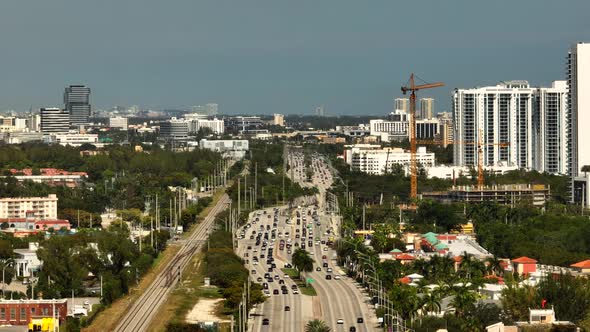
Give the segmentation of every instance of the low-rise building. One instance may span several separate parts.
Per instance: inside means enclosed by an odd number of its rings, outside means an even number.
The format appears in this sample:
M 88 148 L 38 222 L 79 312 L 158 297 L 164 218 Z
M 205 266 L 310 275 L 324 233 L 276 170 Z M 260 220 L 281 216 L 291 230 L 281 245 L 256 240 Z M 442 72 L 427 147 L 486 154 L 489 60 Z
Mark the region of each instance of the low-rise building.
M 18 197 L 0 198 L 0 218 L 23 218 L 32 217 L 42 219 L 57 219 L 57 203 L 58 199 L 55 194 L 50 194 L 46 197 Z
M 206 149 L 221 153 L 225 157 L 236 159 L 240 159 L 244 158 L 246 153 L 249 149 L 249 144 L 248 140 L 211 140 L 203 139 L 198 143 L 198 147 L 202 149 Z M 196 142 L 189 142 L 189 147 L 197 145 Z
M 39 174 L 33 174 L 33 169 L 29 168 L 23 169 L 10 169 L 11 174 L 20 182 L 25 181 L 32 181 L 38 183 L 44 183 L 53 186 L 57 186 L 61 185 L 69 187 L 76 187 L 86 180 L 88 176 L 86 172 L 71 172 L 59 169 L 51 168 L 43 168 L 39 169 Z
M 114 129 L 127 130 L 128 126 L 128 118 L 124 117 L 122 117 L 116 116 L 118 117 L 113 117 L 109 118 L 109 127 Z
M 402 165 L 404 169 L 409 167 L 411 159 L 411 153 L 400 148 L 382 148 L 378 145 L 369 145 L 363 144 L 361 145 L 353 145 L 345 147 L 344 155 L 344 159 L 351 167 L 351 169 L 357 170 L 368 174 L 381 175 L 392 171 L 394 165 Z M 418 164 L 427 168 L 435 165 L 435 157 L 434 153 L 428 153 L 425 147 L 419 147 L 416 152 L 416 159 Z
M 516 272 L 520 275 L 527 275 L 536 272 L 536 268 L 537 262 L 536 260 L 525 256 L 524 256 L 512 260 L 513 267 L 515 272 Z
M 80 146 L 84 144 L 91 144 L 95 145 L 99 143 L 98 134 L 91 134 L 69 133 L 57 133 L 44 136 L 43 139 L 44 142 L 50 144 L 59 144 L 63 146 L 68 146 L 66 145 L 75 146 Z
M 17 277 L 21 277 L 26 278 L 30 277 L 36 272 L 40 270 L 42 263 L 39 259 L 37 255 L 37 251 L 39 247 L 38 243 L 30 242 L 28 249 L 14 249 L 15 256 L 16 256 L 14 260 L 16 273 Z
M 51 230 L 58 231 L 62 229 L 70 230 L 70 224 L 68 220 L 60 219 L 46 219 L 24 218 L 0 218 L 0 224 L 6 223 L 8 227 L 1 230 L 4 233 L 9 234 L 15 237 L 24 237 Z
M 35 300 L 21 299 L 17 300 L 7 299 L 0 299 L 0 325 L 28 325 L 31 320 L 42 318 L 49 318 L 54 317 L 61 322 L 65 321 L 68 313 L 67 304 L 67 299 L 57 299 L 47 300 L 43 299 Z

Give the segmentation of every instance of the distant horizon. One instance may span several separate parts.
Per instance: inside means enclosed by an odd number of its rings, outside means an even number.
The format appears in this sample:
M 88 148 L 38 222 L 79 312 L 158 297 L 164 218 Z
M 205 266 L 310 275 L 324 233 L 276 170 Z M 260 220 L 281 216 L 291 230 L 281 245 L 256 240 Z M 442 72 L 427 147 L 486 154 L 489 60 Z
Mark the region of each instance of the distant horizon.
M 430 82 L 444 81 L 444 87 L 419 92 L 418 96 L 435 98 L 435 112 L 450 111 L 452 89 L 492 85 L 504 80 L 525 79 L 535 86 L 549 86 L 552 81 L 565 79 L 565 59 L 570 45 L 590 37 L 590 26 L 587 22 L 590 1 L 570 0 L 565 11 L 562 2 L 547 2 L 541 6 L 534 0 L 476 3 L 463 1 L 453 5 L 435 0 L 412 2 L 377 1 L 370 5 L 350 0 L 320 2 L 308 0 L 286 3 L 263 0 L 257 5 L 245 2 L 227 4 L 224 0 L 199 2 L 184 0 L 166 3 L 153 0 L 103 1 L 90 3 L 67 0 L 40 2 L 24 0 L 4 3 L 0 15 L 0 39 L 3 44 L 3 60 L 0 64 L 0 110 L 27 111 L 31 108 L 62 106 L 63 89 L 69 84 L 84 84 L 92 89 L 91 100 L 94 109 L 107 109 L 115 105 L 142 105 L 145 109 L 188 108 L 196 103 L 217 102 L 221 112 L 227 114 L 312 114 L 315 106 L 324 105 L 330 114 L 349 115 L 364 114 L 387 115 L 393 108 L 393 99 L 403 97 L 400 91 L 412 72 Z

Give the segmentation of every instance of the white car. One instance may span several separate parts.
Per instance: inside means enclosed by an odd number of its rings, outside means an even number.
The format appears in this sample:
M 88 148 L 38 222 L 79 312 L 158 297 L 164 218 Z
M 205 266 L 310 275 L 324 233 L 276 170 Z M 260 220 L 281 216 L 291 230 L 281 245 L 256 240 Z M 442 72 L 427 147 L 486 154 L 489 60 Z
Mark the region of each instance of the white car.
M 336 280 L 340 280 L 341 278 L 339 275 L 335 275 L 334 278 Z
M 344 323 L 343 319 L 338 319 L 337 322 L 337 324 L 344 324 Z

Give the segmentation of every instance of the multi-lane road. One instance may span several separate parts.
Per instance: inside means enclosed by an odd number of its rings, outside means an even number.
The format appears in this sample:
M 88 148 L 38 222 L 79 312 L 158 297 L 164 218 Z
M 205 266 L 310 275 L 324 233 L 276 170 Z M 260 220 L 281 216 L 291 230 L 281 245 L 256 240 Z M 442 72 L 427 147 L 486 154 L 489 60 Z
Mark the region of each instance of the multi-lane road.
M 136 300 L 117 326 L 114 331 L 146 331 L 161 304 L 164 303 L 169 293 L 175 286 L 178 281 L 178 273 L 182 271 L 195 252 L 198 251 L 206 240 L 216 215 L 225 209 L 231 201 L 227 195 L 223 195 L 216 204 L 207 216 L 193 231 L 183 242 L 179 251 L 173 260 L 169 262 L 142 295 Z
M 332 177 L 324 160 L 319 155 L 312 158 L 310 167 L 314 174 L 308 182 L 303 155 L 299 153 L 291 153 L 288 157 L 290 169 L 289 176 L 304 186 L 312 186 L 319 189 L 320 194 L 315 197 L 300 200 L 300 206 L 290 209 L 286 207 L 273 208 L 252 212 L 248 222 L 239 234 L 238 254 L 244 258 L 252 280 L 262 284 L 268 297 L 267 301 L 251 311 L 250 327 L 255 331 L 303 331 L 306 323 L 313 319 L 322 319 L 335 331 L 377 331 L 377 319 L 368 304 L 368 297 L 361 292 L 360 286 L 346 276 L 344 272 L 336 265 L 336 254 L 329 244 L 337 237 L 338 221 L 337 217 L 326 214 L 324 209 L 325 193 L 332 183 Z M 307 250 L 315 261 L 313 272 L 307 273 L 304 277 L 313 279 L 312 284 L 318 295 L 313 297 L 300 294 L 299 290 L 291 279 L 285 276 L 281 269 L 291 263 L 291 256 L 297 248 Z M 308 205 L 302 202 L 313 203 Z

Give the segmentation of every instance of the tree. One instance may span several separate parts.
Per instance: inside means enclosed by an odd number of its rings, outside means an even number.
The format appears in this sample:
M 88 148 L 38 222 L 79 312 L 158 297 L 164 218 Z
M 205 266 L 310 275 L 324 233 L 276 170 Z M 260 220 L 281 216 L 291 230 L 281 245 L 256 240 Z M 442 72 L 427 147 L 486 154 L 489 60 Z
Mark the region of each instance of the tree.
M 582 165 L 581 171 L 584 172 L 584 173 L 586 177 L 586 173 L 589 172 L 590 172 L 590 165 L 584 165 L 583 167 Z
M 433 291 L 425 293 L 424 294 L 422 298 L 422 307 L 426 313 L 430 313 L 431 312 L 436 313 L 440 312 L 441 308 L 441 299 L 438 293 Z
M 299 274 L 302 272 L 309 272 L 313 271 L 313 265 L 314 261 L 306 250 L 303 250 L 299 248 L 293 252 L 292 259 L 293 264 L 299 272 Z
M 308 322 L 305 327 L 305 331 L 308 332 L 330 332 L 331 330 L 329 326 L 327 325 L 325 321 L 314 319 L 315 320 L 308 321 Z

